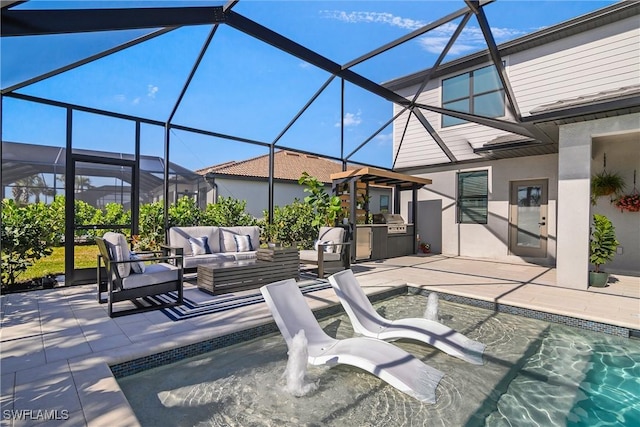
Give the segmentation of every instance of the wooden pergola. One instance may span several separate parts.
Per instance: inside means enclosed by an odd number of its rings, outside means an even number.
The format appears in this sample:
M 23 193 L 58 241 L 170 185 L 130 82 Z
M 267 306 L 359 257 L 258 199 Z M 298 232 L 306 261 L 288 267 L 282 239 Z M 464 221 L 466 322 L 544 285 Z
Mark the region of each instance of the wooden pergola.
M 349 215 L 353 241 L 355 242 L 357 238 L 357 229 L 355 219 L 357 215 L 357 183 L 361 182 L 365 184 L 366 192 L 368 196 L 370 185 L 382 186 L 389 187 L 394 189 L 393 194 L 394 198 L 393 207 L 393 214 L 400 214 L 400 197 L 401 191 L 412 191 L 412 217 L 415 223 L 417 216 L 417 191 L 421 188 L 432 183 L 432 179 L 422 178 L 373 167 L 365 167 L 360 169 L 350 170 L 337 173 L 331 175 L 333 193 L 337 195 L 340 189 L 347 185 L 349 190 Z M 413 251 L 415 254 L 417 231 L 415 225 L 413 228 Z M 352 245 L 352 260 L 355 259 L 355 245 Z

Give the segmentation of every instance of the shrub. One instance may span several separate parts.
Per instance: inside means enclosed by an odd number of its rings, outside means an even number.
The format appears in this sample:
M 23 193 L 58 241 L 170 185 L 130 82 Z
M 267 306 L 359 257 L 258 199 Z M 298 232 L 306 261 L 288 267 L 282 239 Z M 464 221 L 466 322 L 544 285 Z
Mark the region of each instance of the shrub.
M 75 225 L 78 226 L 92 224 L 97 217 L 101 216 L 100 210 L 81 200 L 76 200 L 74 206 L 75 215 L 74 218 Z M 76 230 L 75 235 L 77 237 L 83 237 L 89 234 L 89 230 Z
M 234 199 L 230 197 L 226 198 L 219 196 L 217 202 L 212 204 L 208 204 L 201 216 L 201 225 L 214 226 L 253 226 L 259 222 L 253 216 L 245 212 L 246 205 L 246 201 Z
M 52 242 L 54 246 L 62 246 L 64 242 L 65 228 L 65 196 L 56 196 L 48 208 L 47 213 L 53 236 Z
M 168 215 L 169 217 L 169 226 L 192 226 L 200 224 L 201 212 L 194 199 L 188 196 L 183 196 L 174 204 L 169 207 Z
M 312 206 L 296 199 L 292 204 L 281 207 L 275 206 L 274 211 L 273 224 L 263 224 L 263 240 L 268 241 L 281 243 L 284 245 L 290 245 L 297 244 L 303 248 L 311 248 L 318 233 L 318 227 L 314 225 L 314 210 Z M 267 216 L 267 212 L 265 212 L 265 219 Z
M 164 206 L 162 201 L 140 205 L 139 216 L 139 234 L 135 240 L 135 250 L 158 250 L 160 245 L 165 243 L 164 212 Z
M 14 284 L 17 277 L 36 261 L 51 254 L 55 234 L 51 227 L 50 217 L 47 213 L 48 207 L 43 203 L 35 203 L 20 207 L 12 200 L 5 198 L 2 202 L 2 222 L 1 233 L 2 255 L 2 283 L 10 286 Z
M 305 186 L 304 192 L 310 193 L 310 195 L 305 197 L 304 202 L 313 207 L 313 226 L 317 227 L 326 226 L 334 226 L 337 219 L 342 212 L 341 201 L 338 196 L 332 196 L 325 191 L 324 184 L 314 177 L 309 175 L 307 172 L 303 172 L 302 176 L 299 178 L 298 183 Z

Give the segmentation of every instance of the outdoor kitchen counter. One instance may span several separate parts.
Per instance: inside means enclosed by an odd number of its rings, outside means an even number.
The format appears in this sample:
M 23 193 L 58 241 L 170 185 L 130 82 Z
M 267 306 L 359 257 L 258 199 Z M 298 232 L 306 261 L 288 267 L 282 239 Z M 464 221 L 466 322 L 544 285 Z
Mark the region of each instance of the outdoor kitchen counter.
M 364 236 L 370 236 L 370 245 L 371 251 L 370 258 L 359 256 L 358 260 L 370 259 L 371 260 L 377 260 L 410 255 L 414 253 L 414 224 L 406 224 L 406 232 L 402 233 L 389 233 L 387 224 L 360 224 L 355 226 L 357 227 L 358 245 L 362 244 L 361 239 L 368 239 Z

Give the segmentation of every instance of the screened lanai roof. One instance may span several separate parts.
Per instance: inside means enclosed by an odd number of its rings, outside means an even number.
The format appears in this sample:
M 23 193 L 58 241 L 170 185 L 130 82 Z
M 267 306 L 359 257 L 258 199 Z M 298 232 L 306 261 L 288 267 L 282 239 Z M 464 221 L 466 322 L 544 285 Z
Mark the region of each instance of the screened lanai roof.
M 7 185 L 28 177 L 44 173 L 57 174 L 65 174 L 66 156 L 66 148 L 2 141 L 2 183 Z M 153 156 L 140 155 L 140 190 L 144 192 L 151 192 L 163 186 L 165 163 L 162 158 Z M 86 176 L 97 176 L 119 178 L 128 176 L 119 173 L 119 169 L 92 163 L 79 162 L 76 166 L 76 174 Z M 173 182 L 187 183 L 191 184 L 201 178 L 198 174 L 178 165 L 170 163 L 169 172 Z M 133 155 L 89 150 L 74 150 L 75 154 L 97 157 L 134 160 Z
M 347 163 L 391 168 L 393 159 L 393 103 L 416 115 L 430 141 L 451 161 L 456 161 L 413 99 L 400 96 L 384 82 L 422 72 L 419 85 L 423 87 L 443 64 L 451 63 L 475 51 L 495 64 L 514 120 L 492 120 L 467 114 L 464 119 L 507 131 L 524 138 L 549 142 L 549 136 L 521 117 L 504 68 L 498 43 L 522 36 L 533 28 L 548 26 L 613 2 L 573 2 L 571 8 L 555 8 L 552 13 L 530 14 L 527 29 L 510 25 L 522 12 L 522 3 L 489 0 L 473 1 L 278 2 L 266 1 L 148 1 L 111 1 L 71 2 L 32 1 L 2 3 L 2 95 L 15 103 L 55 100 L 55 105 L 91 108 L 94 113 L 108 112 L 167 127 L 188 146 L 198 131 L 214 139 L 252 144 L 262 150 L 244 156 L 261 155 L 270 147 L 320 155 Z M 193 165 L 178 162 L 192 169 L 238 159 L 237 154 L 216 145 L 215 157 Z M 202 149 L 190 157 L 195 162 L 202 159 Z M 3 107 L 3 115 L 19 110 Z M 461 114 L 441 109 L 442 113 Z

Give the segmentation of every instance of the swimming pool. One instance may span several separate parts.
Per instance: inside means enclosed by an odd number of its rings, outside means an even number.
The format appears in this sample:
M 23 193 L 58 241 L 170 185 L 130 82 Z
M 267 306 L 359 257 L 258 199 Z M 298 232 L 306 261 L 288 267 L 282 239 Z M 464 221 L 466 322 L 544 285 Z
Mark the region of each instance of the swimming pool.
M 279 333 L 120 379 L 119 384 L 143 426 L 264 426 L 304 425 L 331 426 L 388 426 L 411 425 L 447 426 L 480 425 L 496 426 L 525 425 L 551 426 L 640 425 L 640 341 L 622 338 L 458 304 L 440 301 L 442 322 L 464 334 L 487 345 L 484 367 L 471 365 L 420 343 L 401 341 L 395 343 L 446 374 L 437 389 L 437 404 L 423 404 L 399 392 L 368 373 L 347 366 L 309 367 L 309 378 L 319 383 L 318 391 L 299 399 L 286 393 L 282 376 L 286 365 L 286 345 Z M 426 297 L 406 295 L 373 304 L 379 312 L 389 318 L 422 316 L 426 303 Z M 351 324 L 345 314 L 320 321 L 328 334 L 343 339 L 352 336 Z

